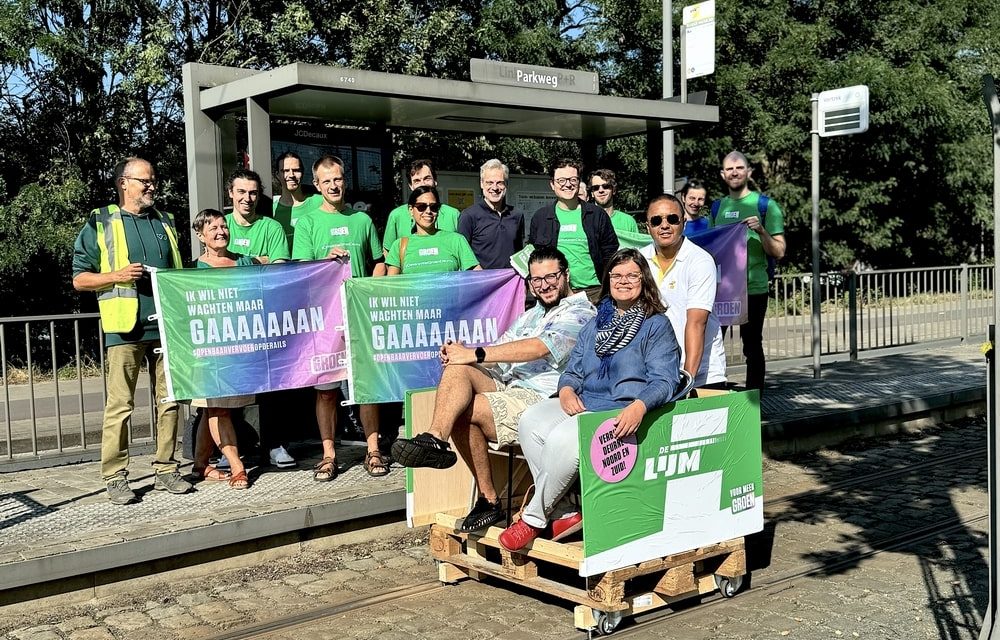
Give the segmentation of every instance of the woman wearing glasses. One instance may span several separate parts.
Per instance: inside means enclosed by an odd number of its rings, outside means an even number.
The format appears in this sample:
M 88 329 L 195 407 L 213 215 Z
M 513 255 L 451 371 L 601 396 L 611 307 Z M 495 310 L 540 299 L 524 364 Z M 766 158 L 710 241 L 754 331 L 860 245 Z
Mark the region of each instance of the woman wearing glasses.
M 526 409 L 519 422 L 519 441 L 534 478 L 535 489 L 519 520 L 500 535 L 500 543 L 510 551 L 519 550 L 542 534 L 556 541 L 582 528 L 582 515 L 562 500 L 567 489 L 577 477 L 579 456 L 576 415 L 586 411 L 621 410 L 616 419 L 615 437 L 622 439 L 633 435 L 647 412 L 667 402 L 678 389 L 680 351 L 646 259 L 635 249 L 622 249 L 613 255 L 603 273 L 597 316 L 583 327 L 559 382 L 558 398 L 549 399 Z
M 410 236 L 397 239 L 389 249 L 386 259 L 388 275 L 446 272 L 468 270 L 481 270 L 478 260 L 465 237 L 457 232 L 439 230 L 436 223 L 441 206 L 438 190 L 432 186 L 420 186 L 412 191 L 408 200 L 409 210 L 415 226 L 415 232 Z

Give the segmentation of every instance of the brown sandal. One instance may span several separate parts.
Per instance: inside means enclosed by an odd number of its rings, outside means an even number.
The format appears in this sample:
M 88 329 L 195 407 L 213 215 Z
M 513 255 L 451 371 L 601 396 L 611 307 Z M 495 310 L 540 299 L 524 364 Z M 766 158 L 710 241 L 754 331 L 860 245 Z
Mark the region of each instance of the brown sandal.
M 314 466 L 313 480 L 319 482 L 328 482 L 333 480 L 338 474 L 338 472 L 335 458 L 323 458 L 319 463 Z
M 191 473 L 191 478 L 196 482 L 222 482 L 231 480 L 232 474 L 223 470 L 219 470 L 215 465 L 208 465 L 202 468 L 193 467 Z
M 386 462 L 382 453 L 376 450 L 367 452 L 363 466 L 366 472 L 373 477 L 382 477 L 390 474 L 390 465 Z
M 250 484 L 245 470 L 244 470 L 232 476 L 229 480 L 229 487 L 236 490 L 244 490 L 249 488 Z

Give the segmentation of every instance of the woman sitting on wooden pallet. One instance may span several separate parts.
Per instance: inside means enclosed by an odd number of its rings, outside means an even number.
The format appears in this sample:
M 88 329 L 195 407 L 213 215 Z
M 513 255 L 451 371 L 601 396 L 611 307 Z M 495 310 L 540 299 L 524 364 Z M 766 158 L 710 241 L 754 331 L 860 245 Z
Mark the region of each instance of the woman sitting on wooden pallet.
M 556 541 L 582 529 L 582 514 L 568 510 L 560 501 L 578 475 L 579 455 L 576 415 L 586 411 L 622 410 L 616 420 L 615 436 L 620 439 L 634 435 L 647 411 L 666 403 L 673 397 L 678 387 L 680 350 L 646 259 L 635 249 L 622 249 L 613 255 L 604 272 L 597 316 L 582 328 L 564 373 L 560 377 L 558 398 L 545 400 L 526 409 L 519 422 L 519 441 L 534 478 L 534 494 L 522 510 L 521 518 L 499 536 L 499 541 L 508 551 L 517 551 L 544 534 Z

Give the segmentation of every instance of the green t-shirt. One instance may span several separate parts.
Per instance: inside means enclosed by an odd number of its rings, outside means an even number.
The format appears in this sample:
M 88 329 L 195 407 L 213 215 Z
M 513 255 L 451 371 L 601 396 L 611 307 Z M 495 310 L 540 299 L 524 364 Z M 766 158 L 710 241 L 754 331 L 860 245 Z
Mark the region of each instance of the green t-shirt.
M 614 210 L 610 218 L 612 225 L 616 232 L 621 231 L 632 233 L 638 233 L 638 226 L 634 218 L 627 213 L 618 210 Z
M 467 270 L 476 267 L 479 262 L 465 237 L 459 233 L 440 230 L 432 235 L 410 235 L 404 255 L 401 273 L 407 274 L 449 272 Z M 400 268 L 400 255 L 401 239 L 397 239 L 391 247 L 386 258 L 386 264 Z
M 747 277 L 749 294 L 768 294 L 769 284 L 767 269 L 768 261 L 758 234 L 747 228 Z M 709 215 L 709 224 L 713 227 L 737 223 L 750 217 L 758 217 L 758 192 L 752 191 L 741 199 L 735 200 L 728 197 L 722 198 L 718 212 L 714 219 Z M 769 199 L 767 211 L 764 221 L 765 228 L 771 236 L 784 234 L 782 210 L 773 199 Z
M 279 198 L 273 200 L 273 218 L 279 222 L 284 230 L 289 247 L 292 247 L 294 228 L 299 218 L 321 206 L 323 202 L 323 197 L 319 194 L 313 194 L 305 199 L 300 205 L 296 206 L 282 205 Z
M 129 263 L 135 262 L 157 268 L 182 268 L 183 265 L 171 265 L 171 246 L 159 217 L 150 210 L 144 214 L 135 216 L 122 213 Z M 109 347 L 130 343 L 160 340 L 157 322 L 148 318 L 156 312 L 150 275 L 145 273 L 135 284 L 139 303 L 138 322 L 129 333 L 105 333 L 105 345 Z M 91 215 L 75 240 L 72 268 L 74 277 L 84 272 L 100 273 L 100 250 L 97 240 L 96 217 Z
M 415 227 L 407 203 L 397 207 L 390 212 L 387 220 L 385 233 L 383 239 L 383 247 L 388 251 L 394 242 L 403 237 L 407 237 L 415 233 Z M 442 203 L 437 220 L 437 229 L 444 231 L 457 232 L 460 211 L 452 206 Z
M 578 206 L 575 210 L 569 211 L 564 209 L 557 203 L 555 207 L 556 216 L 560 226 L 557 243 L 557 247 L 566 256 L 570 270 L 570 284 L 573 289 L 580 289 L 595 286 L 600 284 L 589 250 L 589 246 L 582 222 L 582 208 Z
M 226 220 L 230 233 L 228 248 L 231 252 L 257 257 L 265 256 L 272 262 L 276 260 L 287 260 L 290 256 L 287 239 L 280 223 L 270 217 L 258 217 L 250 226 L 242 226 L 237 222 L 233 213 L 226 214 Z
M 333 247 L 339 247 L 349 251 L 352 277 L 371 276 L 375 261 L 382 258 L 382 251 L 377 232 L 371 219 L 367 213 L 346 208 L 341 212 L 329 212 L 318 208 L 299 218 L 295 226 L 292 258 L 296 260 L 315 260 L 325 258 Z

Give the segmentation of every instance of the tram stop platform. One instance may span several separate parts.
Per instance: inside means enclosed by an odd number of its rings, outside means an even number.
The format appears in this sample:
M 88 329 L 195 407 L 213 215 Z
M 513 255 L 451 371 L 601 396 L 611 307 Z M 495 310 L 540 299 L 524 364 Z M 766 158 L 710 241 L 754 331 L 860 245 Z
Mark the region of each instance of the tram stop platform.
M 252 486 L 248 491 L 234 491 L 225 483 L 201 482 L 191 494 L 175 495 L 154 491 L 150 456 L 132 457 L 129 479 L 141 502 L 119 507 L 106 501 L 97 461 L 0 474 L 0 606 L 43 596 L 80 592 L 100 595 L 102 587 L 123 580 L 260 550 L 301 543 L 319 537 L 404 520 L 405 474 L 397 464 L 386 478 L 370 478 L 363 469 L 364 446 L 346 445 L 338 448 L 339 477 L 329 483 L 314 482 L 311 469 L 321 454 L 317 442 L 293 443 L 291 451 L 300 464 L 294 469 L 257 468 L 251 472 Z M 984 411 L 986 396 L 986 365 L 978 345 L 966 343 L 824 365 L 821 379 L 814 379 L 811 366 L 790 368 L 771 366 L 762 400 L 762 431 L 765 455 L 776 458 L 829 445 L 854 437 L 894 432 Z M 737 371 L 730 379 L 740 384 L 743 375 Z M 190 471 L 190 461 L 180 471 Z

